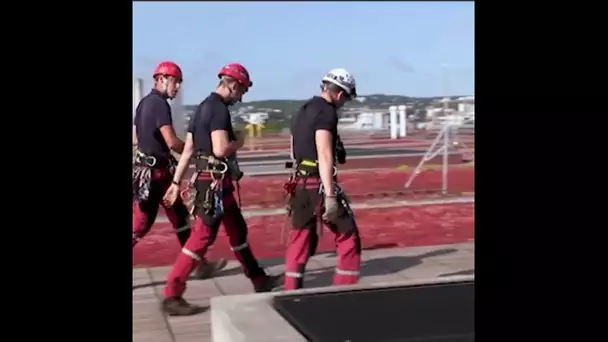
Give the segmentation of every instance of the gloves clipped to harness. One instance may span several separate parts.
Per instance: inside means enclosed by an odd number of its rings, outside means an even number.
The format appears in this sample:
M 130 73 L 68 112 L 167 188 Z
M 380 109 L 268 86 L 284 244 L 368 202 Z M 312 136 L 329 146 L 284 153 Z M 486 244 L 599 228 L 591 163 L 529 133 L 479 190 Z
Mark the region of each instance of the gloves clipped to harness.
M 329 196 L 331 197 L 326 196 L 324 200 L 324 212 L 322 216 L 323 220 L 329 222 L 335 222 L 339 218 L 340 214 L 340 206 L 338 200 L 336 196 Z

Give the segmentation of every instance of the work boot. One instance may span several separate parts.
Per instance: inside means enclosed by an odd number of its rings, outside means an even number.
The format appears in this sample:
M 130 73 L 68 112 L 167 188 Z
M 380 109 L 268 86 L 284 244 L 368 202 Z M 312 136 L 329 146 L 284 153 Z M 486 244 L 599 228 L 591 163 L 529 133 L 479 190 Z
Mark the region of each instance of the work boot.
M 281 276 L 279 275 L 266 275 L 261 282 L 254 286 L 255 293 L 269 292 L 273 291 L 276 288 L 280 286 L 281 282 Z
M 225 268 L 227 264 L 226 259 L 221 258 L 216 261 L 212 262 L 208 262 L 207 260 L 203 260 L 193 272 L 193 276 L 197 279 L 208 279 L 213 277 L 215 273 Z
M 204 312 L 208 308 L 204 308 L 196 305 L 193 305 L 187 302 L 181 297 L 169 297 L 162 300 L 161 310 L 170 316 L 186 316 L 193 315 Z

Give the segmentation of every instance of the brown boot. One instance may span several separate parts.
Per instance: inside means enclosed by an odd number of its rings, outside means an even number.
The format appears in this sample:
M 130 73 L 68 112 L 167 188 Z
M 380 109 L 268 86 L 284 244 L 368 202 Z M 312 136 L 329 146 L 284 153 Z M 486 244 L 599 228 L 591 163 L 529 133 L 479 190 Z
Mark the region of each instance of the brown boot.
M 203 312 L 209 309 L 195 305 L 193 305 L 187 302 L 181 297 L 170 297 L 164 299 L 161 306 L 162 311 L 171 316 L 186 316 L 198 314 Z
M 215 273 L 225 268 L 227 264 L 227 260 L 221 258 L 213 262 L 209 262 L 205 260 L 199 264 L 199 266 L 193 271 L 193 276 L 198 279 L 208 279 L 213 277 Z

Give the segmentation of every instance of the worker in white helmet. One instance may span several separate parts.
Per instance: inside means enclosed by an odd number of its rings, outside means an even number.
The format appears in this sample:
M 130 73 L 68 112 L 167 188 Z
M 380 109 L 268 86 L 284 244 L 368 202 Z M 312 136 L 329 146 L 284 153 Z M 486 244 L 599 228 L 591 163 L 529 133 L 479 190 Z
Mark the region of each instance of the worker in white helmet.
M 355 79 L 345 68 L 331 69 L 321 80 L 321 93 L 306 102 L 292 122 L 292 156 L 295 162 L 293 175 L 285 187 L 290 197 L 289 203 L 292 226 L 290 233 L 286 255 L 286 267 L 284 285 L 285 291 L 303 287 L 303 276 L 308 259 L 315 253 L 318 242 L 317 222 L 321 221 L 335 236 L 338 257 L 336 271 L 333 281 L 336 285 L 358 283 L 359 277 L 361 247 L 358 229 L 346 196 L 337 183 L 335 163 L 338 155 L 339 136 L 337 131 L 338 117 L 337 109 L 357 96 Z

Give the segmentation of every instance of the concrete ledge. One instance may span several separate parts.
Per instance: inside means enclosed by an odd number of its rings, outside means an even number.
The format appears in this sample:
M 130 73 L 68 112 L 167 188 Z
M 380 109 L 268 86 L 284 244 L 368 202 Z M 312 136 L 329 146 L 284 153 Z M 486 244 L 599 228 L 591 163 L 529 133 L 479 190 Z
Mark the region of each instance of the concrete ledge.
M 409 280 L 396 282 L 382 282 L 371 284 L 363 284 L 304 289 L 294 291 L 225 296 L 211 297 L 211 330 L 213 342 L 306 342 L 305 338 L 290 325 L 272 306 L 272 300 L 275 296 L 317 293 L 328 293 L 342 291 L 385 288 L 469 281 L 474 281 L 474 274 L 464 276 L 453 276 L 437 278 Z

